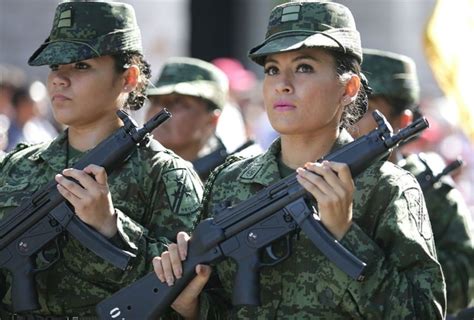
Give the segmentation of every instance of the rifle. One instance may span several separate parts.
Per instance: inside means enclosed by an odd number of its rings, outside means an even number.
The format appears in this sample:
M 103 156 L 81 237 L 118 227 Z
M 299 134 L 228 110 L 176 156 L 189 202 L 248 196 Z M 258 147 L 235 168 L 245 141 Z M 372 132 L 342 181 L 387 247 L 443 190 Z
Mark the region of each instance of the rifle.
M 248 140 L 231 153 L 229 154 L 226 149 L 226 148 L 223 144 L 217 149 L 209 154 L 202 157 L 193 161 L 192 162 L 194 168 L 203 181 L 207 179 L 211 171 L 220 165 L 223 164 L 228 156 L 239 152 L 254 144 L 254 140 Z
M 463 165 L 463 161 L 459 158 L 449 163 L 440 173 L 435 176 L 433 172 L 429 166 L 425 158 L 419 155 L 418 157 L 423 164 L 424 164 L 426 168 L 423 172 L 416 176 L 416 178 L 420 185 L 423 192 L 425 192 L 432 188 L 442 177 L 447 175 Z
M 195 276 L 195 265 L 200 264 L 215 264 L 225 258 L 232 258 L 238 265 L 234 281 L 233 298 L 233 305 L 259 305 L 259 267 L 274 265 L 288 257 L 291 249 L 290 236 L 301 229 L 312 242 L 328 259 L 354 279 L 362 281 L 366 264 L 353 255 L 331 236 L 319 220 L 315 219 L 313 209 L 307 202 L 311 195 L 297 182 L 295 173 L 268 187 L 264 188 L 248 199 L 233 206 L 216 209 L 216 215 L 199 223 L 189 242 L 187 259 L 183 263 L 183 275 L 170 288 L 166 283 L 162 283 L 153 272 L 124 288 L 98 304 L 96 310 L 101 319 L 154 319 L 161 315 Z M 374 111 L 373 115 L 379 125 L 377 129 L 331 153 L 318 161 L 326 160 L 346 163 L 349 167 L 353 177 L 359 174 L 376 161 L 388 156 L 392 148 L 426 128 L 429 123 L 424 119 L 419 119 L 393 136 L 391 127 L 380 112 Z M 287 254 L 282 257 L 275 257 L 271 250 L 271 244 L 285 236 L 287 241 Z M 272 263 L 262 264 L 259 256 L 267 250 L 268 256 L 274 260 Z
M 11 293 L 14 312 L 25 312 L 39 309 L 38 296 L 34 277 L 36 273 L 50 267 L 58 258 L 42 269 L 36 269 L 36 255 L 48 244 L 66 230 L 86 247 L 115 266 L 124 270 L 133 254 L 115 247 L 102 235 L 80 220 L 75 214 L 72 205 L 65 200 L 57 190 L 57 182 L 53 179 L 29 198 L 21 202 L 20 206 L 9 212 L 5 216 L 0 222 L 0 268 L 9 270 L 12 276 L 12 284 Z M 165 108 L 137 130 L 136 122 L 123 111 L 116 112 L 125 124 L 86 154 L 73 167 L 81 170 L 91 163 L 104 167 L 108 174 L 121 166 L 124 162 L 138 147 L 148 143 L 151 131 L 171 116 Z

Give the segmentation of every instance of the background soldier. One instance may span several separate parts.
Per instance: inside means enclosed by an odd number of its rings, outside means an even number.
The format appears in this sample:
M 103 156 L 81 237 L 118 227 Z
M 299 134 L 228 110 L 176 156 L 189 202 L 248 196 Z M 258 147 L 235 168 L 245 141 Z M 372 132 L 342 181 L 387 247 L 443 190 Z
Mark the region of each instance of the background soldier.
M 154 131 L 155 138 L 168 148 L 175 152 L 184 159 L 192 162 L 195 169 L 203 181 L 206 180 L 211 170 L 223 163 L 228 154 L 226 147 L 216 133 L 216 127 L 222 110 L 228 98 L 229 86 L 227 76 L 218 68 L 212 64 L 199 59 L 184 57 L 175 57 L 167 60 L 153 88 L 148 89 L 147 93 L 151 104 L 146 117 L 148 118 L 155 114 L 163 107 L 167 108 L 172 114 L 172 118 Z M 246 143 L 235 151 L 243 150 L 250 145 Z
M 454 181 L 448 176 L 444 176 L 439 182 L 429 186 L 423 190 L 433 230 L 438 258 L 442 266 L 447 286 L 448 313 L 455 313 L 460 309 L 466 307 L 469 302 L 469 282 L 474 281 L 474 253 L 473 240 L 470 233 L 471 215 L 460 193 L 454 186 Z M 383 113 L 392 126 L 395 132 L 412 122 L 414 115 L 418 112 L 419 94 L 419 85 L 414 61 L 406 56 L 389 52 L 370 49 L 365 49 L 364 54 L 363 71 L 366 76 L 373 91 L 369 99 L 369 111 L 355 126 L 354 135 L 364 135 L 377 126 L 371 115 L 372 110 L 377 109 Z M 433 153 L 405 155 L 399 149 L 395 149 L 389 160 L 412 172 L 419 180 L 428 178 L 441 172 L 446 167 L 441 157 Z

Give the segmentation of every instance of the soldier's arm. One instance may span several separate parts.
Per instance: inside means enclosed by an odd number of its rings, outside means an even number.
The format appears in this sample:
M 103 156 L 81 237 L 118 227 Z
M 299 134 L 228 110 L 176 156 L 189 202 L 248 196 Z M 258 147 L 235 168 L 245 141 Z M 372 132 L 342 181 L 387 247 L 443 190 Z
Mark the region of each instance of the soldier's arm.
M 474 240 L 471 234 L 471 228 L 472 222 L 469 210 L 460 192 L 449 185 L 442 183 L 425 194 L 427 206 L 433 228 L 438 259 L 441 265 L 446 279 L 448 307 L 448 313 L 454 313 L 462 308 L 467 307 L 469 300 L 469 283 L 473 284 L 474 278 Z
M 340 243 L 367 264 L 366 277 L 362 283 L 353 281 L 337 270 L 337 279 L 343 285 L 347 285 L 346 298 L 342 300 L 344 309 L 351 314 L 358 315 L 362 318 L 385 319 L 401 316 L 414 319 L 443 319 L 445 312 L 445 286 L 441 269 L 437 261 L 431 227 L 421 191 L 413 176 L 407 173 L 399 173 L 397 177 L 380 177 L 376 192 L 368 201 L 368 211 L 370 219 L 377 219 L 371 228 L 367 228 L 369 220 L 360 225 L 355 222 Z

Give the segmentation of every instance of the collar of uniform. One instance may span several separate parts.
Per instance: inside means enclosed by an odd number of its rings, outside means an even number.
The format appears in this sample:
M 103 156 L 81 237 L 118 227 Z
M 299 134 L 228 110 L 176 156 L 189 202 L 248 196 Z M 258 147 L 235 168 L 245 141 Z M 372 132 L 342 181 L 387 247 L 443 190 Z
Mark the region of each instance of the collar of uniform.
M 278 137 L 270 146 L 266 152 L 256 157 L 250 163 L 241 173 L 238 178 L 239 181 L 243 183 L 256 183 L 265 186 L 269 185 L 282 179 L 281 178 L 278 168 L 277 159 L 281 151 L 281 141 Z
M 41 159 L 47 163 L 55 172 L 60 172 L 64 169 L 65 163 L 65 152 L 66 144 L 65 144 L 67 137 L 66 131 L 62 131 L 54 140 L 40 148 L 28 158 L 30 159 L 28 160 L 37 161 Z
M 279 173 L 277 158 L 281 151 L 281 139 L 277 138 L 270 146 L 266 152 L 261 155 L 256 157 L 241 173 L 238 178 L 239 181 L 243 183 L 257 183 L 264 186 L 268 186 L 282 179 Z M 331 149 L 331 152 L 338 149 L 349 142 L 353 141 L 353 139 L 346 129 L 342 129 L 334 144 Z

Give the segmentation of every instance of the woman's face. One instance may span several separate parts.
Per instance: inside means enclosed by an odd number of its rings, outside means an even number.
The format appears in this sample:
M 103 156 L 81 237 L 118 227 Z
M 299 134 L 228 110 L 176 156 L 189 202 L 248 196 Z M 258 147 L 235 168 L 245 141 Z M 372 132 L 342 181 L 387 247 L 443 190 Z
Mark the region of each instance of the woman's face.
M 50 66 L 51 70 L 48 76 L 47 86 L 53 109 L 53 113 L 56 120 L 65 125 L 77 127 L 86 126 L 97 123 L 115 116 L 115 111 L 119 109 L 123 104 L 125 97 L 124 89 L 125 79 L 115 71 L 115 60 L 110 56 L 103 56 L 69 64 Z
M 323 50 L 315 48 L 306 48 L 300 50 L 269 55 L 266 59 L 264 67 L 265 71 L 265 77 L 263 83 L 263 90 L 264 102 L 270 122 L 275 130 L 284 135 L 305 134 L 311 134 L 323 130 L 337 130 L 343 109 L 341 104 L 345 91 L 345 87 L 340 81 L 336 72 L 334 58 Z

